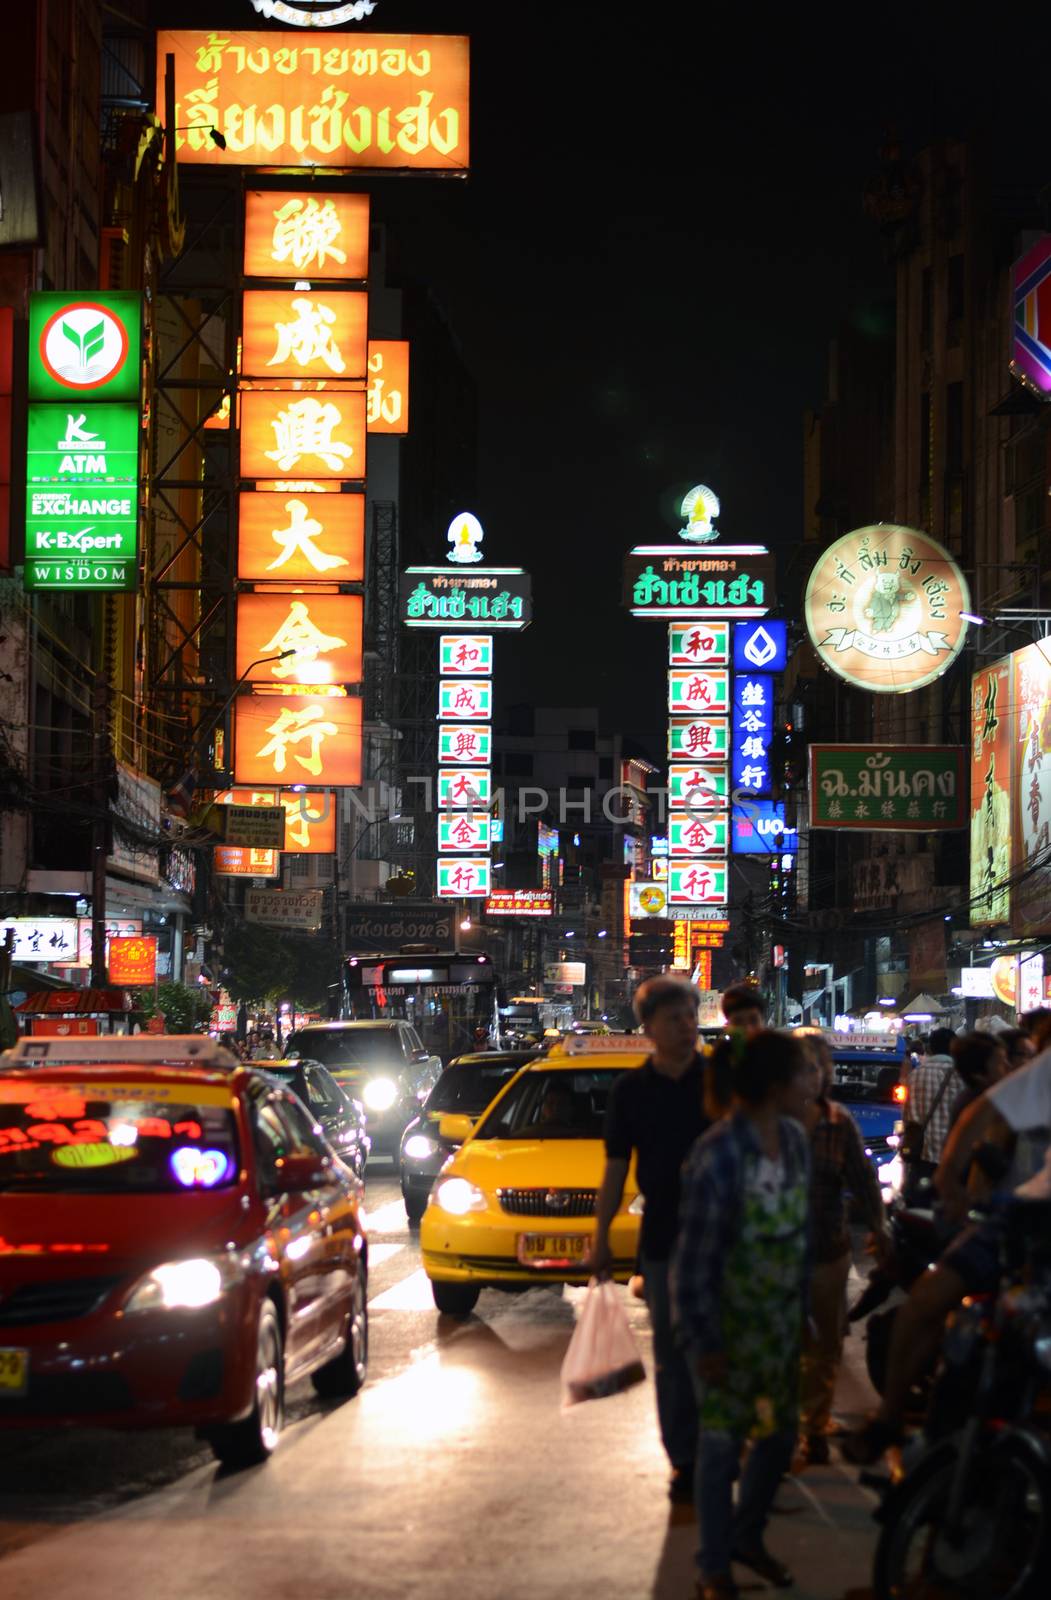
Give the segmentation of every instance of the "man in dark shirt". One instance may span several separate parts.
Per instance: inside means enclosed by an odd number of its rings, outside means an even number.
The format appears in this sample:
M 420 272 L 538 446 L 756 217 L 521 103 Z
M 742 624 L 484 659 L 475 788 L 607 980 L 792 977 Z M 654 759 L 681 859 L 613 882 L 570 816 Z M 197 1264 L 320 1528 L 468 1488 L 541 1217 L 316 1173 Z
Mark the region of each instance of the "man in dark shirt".
M 657 1406 L 662 1439 L 673 1469 L 670 1492 L 673 1501 L 691 1501 L 697 1438 L 697 1409 L 692 1380 L 672 1332 L 668 1284 L 669 1261 L 678 1231 L 681 1166 L 693 1143 L 710 1124 L 705 1111 L 705 1061 L 697 1051 L 699 998 L 696 988 L 682 980 L 664 976 L 645 981 L 635 994 L 634 1009 L 653 1050 L 643 1067 L 626 1072 L 614 1084 L 607 1111 L 605 1171 L 597 1202 L 597 1227 L 590 1265 L 596 1276 L 608 1275 L 612 1258 L 608 1240 L 609 1227 L 620 1205 L 631 1158 L 635 1153 L 638 1187 L 644 1198 L 640 1263 L 653 1330 Z

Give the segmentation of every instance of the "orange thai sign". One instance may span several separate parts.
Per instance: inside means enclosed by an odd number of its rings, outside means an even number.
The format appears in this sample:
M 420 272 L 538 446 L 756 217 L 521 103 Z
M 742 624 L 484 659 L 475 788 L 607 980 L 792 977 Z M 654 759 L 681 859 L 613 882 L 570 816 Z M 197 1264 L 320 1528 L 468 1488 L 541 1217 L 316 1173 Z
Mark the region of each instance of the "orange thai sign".
M 217 846 L 214 852 L 213 865 L 216 875 L 274 877 L 280 872 L 280 852 L 274 849 L 265 849 L 231 846 Z
M 404 435 L 409 431 L 409 341 L 368 341 L 368 366 L 366 426 L 369 433 Z
M 467 173 L 469 142 L 469 40 L 462 36 L 372 34 L 356 36 L 353 46 L 331 39 L 308 44 L 299 32 L 230 32 L 177 30 L 157 32 L 158 105 L 163 105 L 165 55 L 175 55 L 177 154 L 179 162 L 222 165 L 408 169 Z M 209 134 L 212 127 L 225 138 L 221 151 Z
M 286 785 L 304 781 L 304 773 L 330 787 L 359 786 L 362 773 L 362 701 L 358 698 L 334 695 L 241 695 L 235 702 L 235 777 L 237 784 Z
M 281 804 L 286 810 L 285 854 L 317 854 L 334 853 L 336 848 L 336 803 L 334 795 L 328 791 L 302 791 L 246 788 L 231 790 L 217 796 L 217 803 L 268 807 Z M 278 852 L 252 852 L 253 855 L 266 854 L 276 856 Z
M 246 290 L 243 295 L 243 321 L 241 371 L 244 376 L 260 380 L 270 378 L 362 379 L 366 373 L 368 296 L 365 292 L 321 287 L 308 292 L 285 289 Z
M 362 673 L 363 598 L 355 595 L 324 594 L 305 589 L 297 593 L 242 593 L 237 596 L 236 674 L 241 681 L 293 685 L 344 684 L 360 682 Z M 283 659 L 264 660 L 287 651 L 294 652 Z
M 117 985 L 153 985 L 156 980 L 156 966 L 157 940 L 155 936 L 136 935 L 132 936 L 114 936 L 109 942 L 108 970 L 111 983 Z
M 247 277 L 280 278 L 305 278 L 313 282 L 335 279 L 364 281 L 368 275 L 369 237 L 369 195 L 311 191 L 250 191 L 246 194 L 244 272 Z
M 243 390 L 239 397 L 241 417 L 240 433 L 241 477 L 247 479 L 293 478 L 328 479 L 365 479 L 365 423 L 366 397 L 364 391 L 333 391 L 304 395 L 293 391 Z
M 343 582 L 362 581 L 364 574 L 364 498 L 363 494 L 313 493 L 279 495 L 248 492 L 239 496 L 238 577 L 243 580 L 292 582 L 325 580 Z

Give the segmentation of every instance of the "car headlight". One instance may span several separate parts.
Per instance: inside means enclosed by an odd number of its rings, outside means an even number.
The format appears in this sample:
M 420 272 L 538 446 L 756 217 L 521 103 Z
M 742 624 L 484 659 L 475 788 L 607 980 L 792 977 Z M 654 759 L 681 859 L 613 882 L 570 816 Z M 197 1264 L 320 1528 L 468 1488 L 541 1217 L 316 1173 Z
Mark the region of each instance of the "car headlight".
M 439 1184 L 434 1196 L 435 1201 L 439 1208 L 454 1216 L 461 1216 L 473 1211 L 481 1211 L 486 1209 L 486 1199 L 484 1193 L 475 1185 L 460 1177 L 450 1177 Z
M 406 1141 L 403 1150 L 404 1155 L 411 1160 L 424 1160 L 433 1155 L 437 1148 L 435 1141 L 423 1135 L 415 1134 Z
M 384 1077 L 370 1080 L 363 1088 L 363 1097 L 366 1107 L 375 1112 L 384 1112 L 393 1105 L 398 1097 L 398 1088 L 394 1080 Z
M 240 1276 L 239 1269 L 233 1257 L 213 1258 L 200 1257 L 166 1263 L 155 1268 L 140 1281 L 129 1298 L 125 1308 L 128 1313 L 166 1309 L 199 1309 L 214 1304 L 227 1286 Z

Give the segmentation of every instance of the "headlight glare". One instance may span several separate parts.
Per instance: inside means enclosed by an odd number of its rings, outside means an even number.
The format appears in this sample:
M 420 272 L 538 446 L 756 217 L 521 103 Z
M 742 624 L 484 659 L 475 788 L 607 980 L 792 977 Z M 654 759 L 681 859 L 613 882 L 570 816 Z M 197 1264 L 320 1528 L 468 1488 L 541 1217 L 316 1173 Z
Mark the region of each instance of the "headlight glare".
M 405 1143 L 403 1150 L 404 1155 L 411 1160 L 425 1160 L 434 1154 L 437 1148 L 433 1140 L 423 1135 L 413 1134 Z
M 129 1313 L 161 1309 L 199 1309 L 213 1304 L 219 1299 L 226 1284 L 237 1276 L 233 1263 L 204 1257 L 166 1263 L 155 1268 L 142 1279 L 130 1296 L 126 1308 Z
M 450 1177 L 439 1184 L 434 1196 L 435 1201 L 440 1208 L 450 1215 L 461 1216 L 473 1211 L 485 1210 L 486 1204 L 485 1195 L 477 1186 L 460 1177 Z
M 394 1104 L 398 1096 L 397 1084 L 391 1078 L 381 1077 L 368 1081 L 363 1090 L 363 1099 L 367 1108 L 375 1112 L 384 1112 Z

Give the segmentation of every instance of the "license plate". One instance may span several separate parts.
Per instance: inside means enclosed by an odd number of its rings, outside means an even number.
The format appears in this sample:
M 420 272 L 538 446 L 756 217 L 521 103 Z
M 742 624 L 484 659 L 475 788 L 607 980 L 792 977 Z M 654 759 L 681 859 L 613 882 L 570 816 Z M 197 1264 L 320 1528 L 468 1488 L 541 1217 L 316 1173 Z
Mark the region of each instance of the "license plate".
M 582 1261 L 587 1254 L 591 1241 L 588 1235 L 556 1235 L 526 1234 L 518 1237 L 518 1259 L 521 1264 L 535 1266 L 554 1266 L 573 1265 Z
M 29 1362 L 27 1349 L 0 1348 L 0 1398 L 25 1394 L 28 1386 Z

